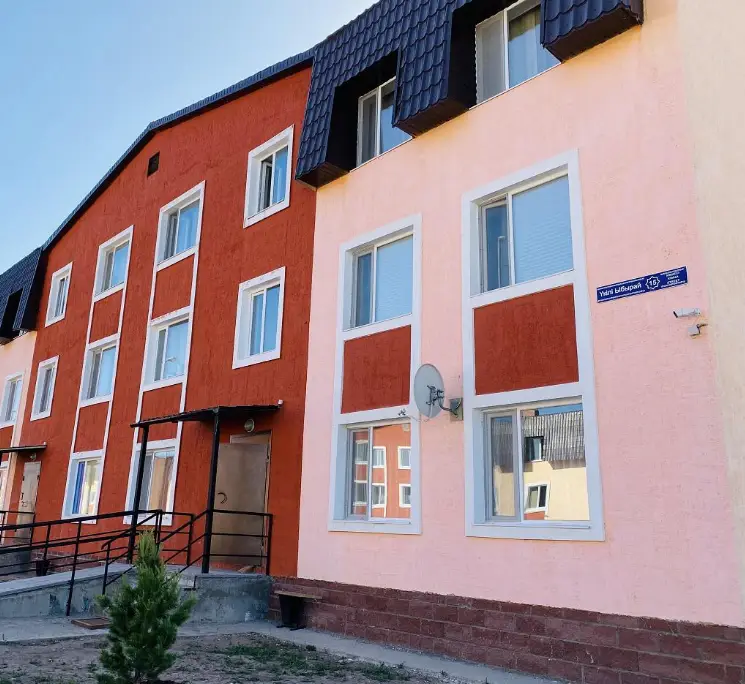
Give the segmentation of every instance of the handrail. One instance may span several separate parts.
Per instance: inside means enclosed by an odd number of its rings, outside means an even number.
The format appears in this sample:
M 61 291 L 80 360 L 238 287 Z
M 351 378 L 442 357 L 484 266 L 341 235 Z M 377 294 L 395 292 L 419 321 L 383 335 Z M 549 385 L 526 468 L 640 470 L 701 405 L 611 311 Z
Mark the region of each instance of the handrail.
M 160 510 L 144 511 L 122 511 L 0 526 L 5 540 L 17 540 L 18 544 L 0 544 L 0 576 L 24 575 L 36 568 L 36 574 L 44 575 L 51 570 L 58 571 L 69 568 L 70 574 L 66 613 L 71 613 L 74 587 L 81 567 L 94 564 L 103 566 L 103 594 L 110 584 L 132 570 L 136 538 L 146 529 L 153 530 L 162 560 L 167 564 L 180 557 L 178 575 L 201 561 L 202 572 L 208 572 L 211 558 L 223 558 L 233 565 L 234 559 L 253 559 L 254 566 L 269 575 L 273 518 L 271 513 L 212 508 L 194 514 Z M 238 526 L 235 531 L 211 530 L 210 519 L 219 515 L 237 516 L 260 521 L 260 531 L 251 526 Z M 220 538 L 260 540 L 259 544 L 217 547 L 217 553 L 211 547 L 212 540 Z M 125 528 L 104 530 L 87 525 L 118 518 Z M 128 567 L 111 578 L 111 566 L 126 557 Z M 162 529 L 167 515 L 169 529 Z

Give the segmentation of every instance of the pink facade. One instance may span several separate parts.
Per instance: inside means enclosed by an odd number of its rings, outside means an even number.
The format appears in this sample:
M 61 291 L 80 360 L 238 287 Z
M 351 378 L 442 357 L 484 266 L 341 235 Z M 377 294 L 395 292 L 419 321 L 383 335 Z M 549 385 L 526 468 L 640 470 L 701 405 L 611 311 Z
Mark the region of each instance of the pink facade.
M 675 1 L 648 2 L 645 24 L 556 67 L 373 160 L 318 191 L 301 504 L 298 574 L 305 578 L 623 614 L 737 625 L 744 625 L 739 570 L 724 451 L 723 425 L 715 380 L 713 349 L 706 333 L 695 339 L 686 334 L 690 322 L 675 319 L 672 310 L 689 307 L 709 308 L 707 277 L 696 213 L 693 158 Z M 475 536 L 472 516 L 474 425 L 468 414 L 476 409 L 469 358 L 469 305 L 468 202 L 483 188 L 498 188 L 554 168 L 569 168 L 575 253 L 574 272 L 578 356 L 589 452 L 597 439 L 593 466 L 588 455 L 589 505 L 593 519 L 588 534 L 567 534 Z M 435 363 L 442 373 L 448 396 L 466 396 L 466 421 L 459 422 L 442 415 L 432 421 L 420 420 L 413 406 L 407 406 L 412 428 L 412 525 L 345 527 L 335 521 L 337 435 L 340 376 L 343 247 L 390 225 L 414 225 L 414 302 L 412 316 L 412 374 L 421 362 Z M 596 304 L 594 291 L 602 285 L 687 265 L 689 285 L 609 303 Z

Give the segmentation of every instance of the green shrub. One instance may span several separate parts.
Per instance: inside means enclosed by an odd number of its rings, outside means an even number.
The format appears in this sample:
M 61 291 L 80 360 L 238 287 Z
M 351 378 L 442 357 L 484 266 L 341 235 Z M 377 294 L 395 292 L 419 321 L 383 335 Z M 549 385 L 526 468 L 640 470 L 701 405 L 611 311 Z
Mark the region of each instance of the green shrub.
M 108 636 L 100 655 L 101 672 L 97 676 L 98 684 L 153 684 L 159 681 L 159 677 L 174 664 L 176 657 L 170 650 L 176 640 L 179 628 L 188 619 L 194 604 L 194 599 L 182 599 L 177 576 L 168 574 L 152 534 L 146 533 L 140 536 L 136 565 L 136 582 L 132 584 L 124 582 L 114 597 L 105 596 L 99 597 L 99 603 L 111 620 Z

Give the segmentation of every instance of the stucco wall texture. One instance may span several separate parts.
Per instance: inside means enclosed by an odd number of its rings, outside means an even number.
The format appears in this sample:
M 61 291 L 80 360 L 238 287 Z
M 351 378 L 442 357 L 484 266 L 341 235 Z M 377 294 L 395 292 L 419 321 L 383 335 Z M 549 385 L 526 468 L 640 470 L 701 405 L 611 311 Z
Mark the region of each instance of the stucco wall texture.
M 743 625 L 739 578 L 711 341 L 706 333 L 694 341 L 685 333 L 689 322 L 673 318 L 673 308 L 708 306 L 707 278 L 696 217 L 692 148 L 687 116 L 675 0 L 648 1 L 645 26 L 631 31 L 477 107 L 466 114 L 390 152 L 318 192 L 302 493 L 299 575 L 308 578 L 626 614 Z M 600 457 L 606 537 L 604 542 L 558 542 L 469 538 L 465 536 L 463 424 L 442 418 L 421 424 L 422 535 L 331 533 L 327 530 L 332 427 L 334 356 L 339 248 L 345 241 L 407 216 L 422 213 L 422 361 L 438 365 L 450 396 L 462 392 L 461 285 L 461 222 L 463 193 L 572 149 L 578 149 L 595 367 Z M 597 286 L 684 265 L 689 268 L 690 285 L 610 303 L 595 304 Z
M 6 448 L 12 445 L 16 446 L 20 443 L 21 435 L 22 417 L 29 396 L 33 397 L 33 390 L 29 395 L 29 388 L 36 333 L 29 332 L 16 338 L 10 343 L 0 346 L 0 382 L 2 386 L 0 393 L 4 392 L 5 379 L 9 376 L 22 373 L 23 377 L 22 393 L 19 408 L 19 418 L 14 426 L 0 430 L 0 448 Z M 10 504 L 14 492 L 19 491 L 22 474 L 22 468 L 16 468 L 16 458 L 12 455 L 5 455 L 0 458 L 8 467 L 7 483 L 0 504 L 0 509 L 6 509 L 13 508 Z
M 39 361 L 58 354 L 60 358 L 52 415 L 46 420 L 31 422 L 26 408 L 23 435 L 26 442 L 48 442 L 41 466 L 37 518 L 57 519 L 61 514 L 99 245 L 133 225 L 130 264 L 109 437 L 101 487 L 99 513 L 124 510 L 133 444 L 132 422 L 136 419 L 160 208 L 204 181 L 204 203 L 186 403 L 186 410 L 222 405 L 286 403 L 267 427 L 273 431 L 269 511 L 275 515 L 272 563 L 276 572 L 293 574 L 296 568 L 298 511 L 315 198 L 313 190 L 292 182 L 290 207 L 244 230 L 243 223 L 248 153 L 293 124 L 296 159 L 311 70 L 305 69 L 157 134 L 49 252 L 40 312 L 46 311 L 52 272 L 72 261 L 73 268 L 66 319 L 46 328 L 41 314 L 32 381 Z M 238 284 L 283 266 L 287 267 L 281 359 L 235 370 L 232 365 Z M 184 427 L 175 494 L 176 511 L 199 512 L 206 508 L 211 430 L 194 424 Z M 153 317 L 188 304 L 193 259 L 186 259 L 158 274 Z M 180 385 L 145 397 L 143 417 L 152 417 L 179 410 Z M 146 173 L 148 158 L 160 151 L 160 169 L 149 178 Z M 169 426 L 151 431 L 151 440 L 174 436 L 175 430 Z M 106 328 L 96 320 L 94 330 Z

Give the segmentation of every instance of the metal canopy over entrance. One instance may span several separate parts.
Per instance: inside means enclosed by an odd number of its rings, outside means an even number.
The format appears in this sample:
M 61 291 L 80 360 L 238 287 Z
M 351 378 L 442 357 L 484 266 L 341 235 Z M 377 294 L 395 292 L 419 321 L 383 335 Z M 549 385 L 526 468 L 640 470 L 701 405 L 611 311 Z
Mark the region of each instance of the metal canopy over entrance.
M 208 573 L 214 516 L 214 503 L 220 442 L 221 421 L 244 421 L 262 415 L 273 414 L 279 410 L 280 405 L 244 405 L 240 406 L 219 406 L 182 412 L 177 414 L 141 420 L 130 426 L 142 430 L 142 436 L 135 487 L 133 506 L 131 543 L 133 544 L 139 516 L 139 510 L 146 456 L 149 430 L 151 426 L 169 423 L 192 422 L 212 423 L 213 427 L 208 495 L 206 507 L 204 553 L 202 563 L 202 573 Z M 130 548 L 130 556 L 134 553 L 134 548 Z
M 39 452 L 45 450 L 46 446 L 44 443 L 43 445 L 29 446 L 19 446 L 3 448 L 0 448 L 0 455 L 3 455 L 11 453 L 30 453 Z

